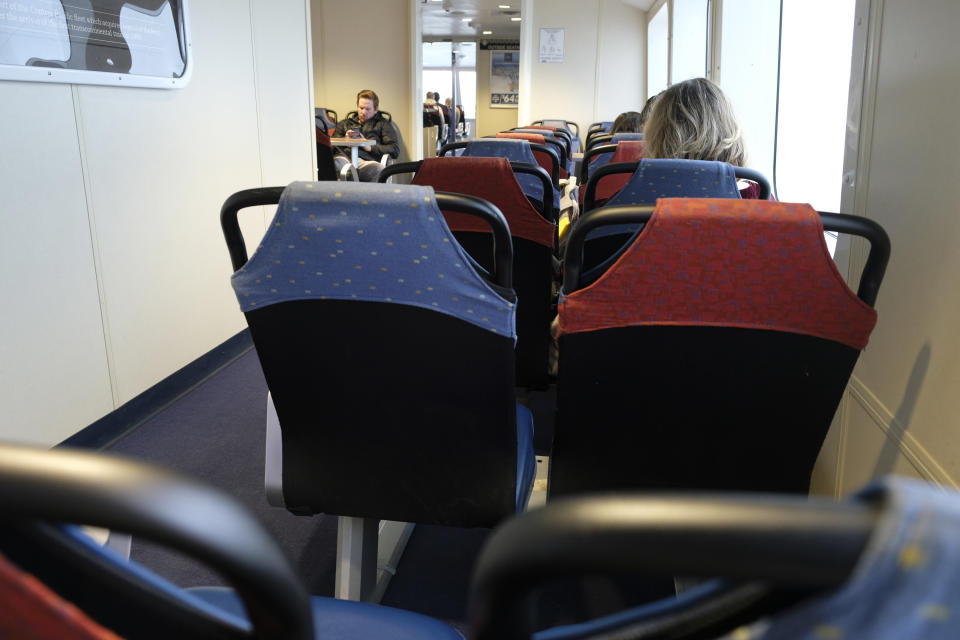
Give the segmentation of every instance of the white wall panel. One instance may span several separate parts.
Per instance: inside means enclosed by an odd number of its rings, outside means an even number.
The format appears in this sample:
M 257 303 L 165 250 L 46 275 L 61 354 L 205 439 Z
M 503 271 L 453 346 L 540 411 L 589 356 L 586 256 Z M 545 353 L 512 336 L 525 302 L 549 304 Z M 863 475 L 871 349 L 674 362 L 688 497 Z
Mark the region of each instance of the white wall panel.
M 314 119 L 311 94 L 308 84 L 312 57 L 307 22 L 307 7 L 303 0 L 254 0 L 252 4 L 255 65 L 263 178 L 264 185 L 285 185 L 295 180 L 316 180 L 312 168 L 315 151 Z
M 586 127 L 594 121 L 612 120 L 621 113 L 627 111 L 641 111 L 645 101 L 645 84 L 644 79 L 645 59 L 644 32 L 647 14 L 618 0 L 602 0 L 600 7 L 600 31 L 597 53 L 597 79 L 596 102 L 593 117 L 580 123 L 584 128 L 584 142 Z
M 239 189 L 261 185 L 261 174 L 249 12 L 230 10 L 235 4 L 224 1 L 191 4 L 195 67 L 193 80 L 185 89 L 169 91 L 89 86 L 78 88 L 91 194 L 91 211 L 96 223 L 109 322 L 108 338 L 114 352 L 115 378 L 120 402 L 125 402 L 244 327 L 229 285 L 230 267 L 217 215 L 224 198 Z
M 3 408 L 0 440 L 53 445 L 112 409 L 112 402 L 75 122 L 71 86 L 18 82 L 0 82 L 0 116 L 5 124 L 0 129 L 0 184 L 3 231 L 0 235 L 0 289 L 4 306 L 0 318 L 0 404 Z
M 59 442 L 226 340 L 246 325 L 229 285 L 231 267 L 219 223 L 219 210 L 225 198 L 237 190 L 313 177 L 313 150 L 307 1 L 211 0 L 191 5 L 192 51 L 196 65 L 192 81 L 185 89 L 169 90 L 0 82 L 0 113 L 7 124 L 0 132 L 0 185 L 5 193 L 0 284 L 8 305 L 0 321 L 0 385 L 6 417 L 0 428 L 0 438 L 48 444 Z M 259 209 L 244 217 L 243 227 L 252 250 L 264 232 L 266 211 Z
M 960 195 L 960 153 L 960 122 L 956 117 L 956 104 L 960 103 L 960 85 L 955 81 L 960 55 L 954 36 L 960 24 L 960 3 L 927 0 L 913 3 L 884 2 L 872 146 L 867 174 L 861 168 L 859 180 L 867 182 L 865 214 L 884 226 L 891 238 L 892 256 L 878 300 L 879 322 L 855 372 L 867 392 L 896 419 L 896 424 L 916 443 L 913 449 L 928 452 L 930 459 L 923 462 L 935 481 L 960 477 L 960 449 L 958 445 L 957 391 L 960 387 L 960 297 L 956 296 L 957 275 L 960 271 L 960 216 L 956 213 Z M 852 439 L 847 449 L 848 476 L 862 479 L 879 461 L 861 452 L 862 444 Z
M 606 119 L 611 120 L 622 111 L 640 109 L 643 105 L 643 62 L 645 13 L 613 0 L 530 0 L 523 5 L 525 25 L 521 45 L 521 92 L 518 119 L 522 122 L 545 118 L 564 118 L 576 122 L 585 129 L 592 122 Z M 539 37 L 541 28 L 564 28 L 564 61 L 560 63 L 539 63 Z
M 531 42 L 522 41 L 520 46 L 531 54 L 521 58 L 521 75 L 528 74 L 529 86 L 521 85 L 519 121 L 524 122 L 546 118 L 561 118 L 572 120 L 585 127 L 593 121 L 596 88 L 597 34 L 599 0 L 580 1 L 576 0 L 532 0 L 532 12 L 523 11 L 523 19 L 531 22 Z M 560 63 L 540 63 L 539 58 L 540 28 L 564 28 L 564 61 Z

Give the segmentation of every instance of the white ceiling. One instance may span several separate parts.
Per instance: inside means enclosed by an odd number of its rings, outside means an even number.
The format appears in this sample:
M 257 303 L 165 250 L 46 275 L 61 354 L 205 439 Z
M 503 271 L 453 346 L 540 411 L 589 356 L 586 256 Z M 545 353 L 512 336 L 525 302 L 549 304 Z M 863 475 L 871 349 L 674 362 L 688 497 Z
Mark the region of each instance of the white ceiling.
M 512 17 L 521 17 L 521 0 L 421 0 L 422 26 L 423 39 L 427 41 L 460 36 L 464 39 L 520 39 L 520 22 L 511 20 Z M 626 4 L 645 11 L 657 0 L 621 0 Z M 489 35 L 483 34 L 484 29 L 493 32 Z M 500 8 L 505 4 L 510 8 Z
M 422 21 L 422 30 L 424 39 L 462 36 L 467 39 L 520 39 L 520 22 L 511 21 L 511 17 L 520 17 L 520 0 L 425 0 L 421 3 Z M 493 31 L 489 36 L 481 33 L 485 30 Z M 499 5 L 510 6 L 500 9 Z

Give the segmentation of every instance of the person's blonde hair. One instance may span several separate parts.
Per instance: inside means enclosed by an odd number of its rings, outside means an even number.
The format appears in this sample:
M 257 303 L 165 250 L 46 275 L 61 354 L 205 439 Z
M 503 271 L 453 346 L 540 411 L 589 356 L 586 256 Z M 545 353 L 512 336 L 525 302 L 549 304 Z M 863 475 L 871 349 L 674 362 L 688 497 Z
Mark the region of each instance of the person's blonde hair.
M 704 78 L 695 78 L 675 84 L 659 95 L 644 129 L 645 156 L 651 158 L 674 158 L 724 161 L 736 166 L 746 166 L 747 154 L 741 128 L 729 100 L 716 84 Z

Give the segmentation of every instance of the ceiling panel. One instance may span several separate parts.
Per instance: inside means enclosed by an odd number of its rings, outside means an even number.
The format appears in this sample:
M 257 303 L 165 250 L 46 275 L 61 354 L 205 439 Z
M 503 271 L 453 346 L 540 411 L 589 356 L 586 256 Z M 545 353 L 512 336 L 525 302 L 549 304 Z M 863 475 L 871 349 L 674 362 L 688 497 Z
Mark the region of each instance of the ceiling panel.
M 422 32 L 425 41 L 459 37 L 464 39 L 477 40 L 486 38 L 519 40 L 521 22 L 512 18 L 521 18 L 521 0 L 421 0 Z M 623 3 L 645 11 L 657 0 L 621 0 Z M 483 31 L 492 31 L 485 35 Z
M 462 36 L 466 39 L 519 39 L 521 22 L 510 19 L 521 17 L 519 0 L 425 0 L 421 3 L 422 21 L 422 29 L 424 40 Z M 483 31 L 492 31 L 485 35 Z

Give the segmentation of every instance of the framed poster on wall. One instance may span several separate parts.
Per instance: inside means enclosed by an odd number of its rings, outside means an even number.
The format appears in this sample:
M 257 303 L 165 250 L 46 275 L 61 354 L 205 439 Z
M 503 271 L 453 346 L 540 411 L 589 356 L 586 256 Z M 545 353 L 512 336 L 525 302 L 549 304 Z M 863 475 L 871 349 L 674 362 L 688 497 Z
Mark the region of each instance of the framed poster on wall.
M 192 69 L 188 23 L 187 0 L 0 0 L 0 79 L 12 80 L 147 87 L 176 88 L 187 86 Z
M 490 95 L 490 106 L 497 108 L 517 108 L 518 104 L 519 76 L 519 49 L 515 50 L 491 50 Z
M 540 28 L 539 55 L 539 63 L 560 63 L 564 62 L 564 29 L 560 28 Z

